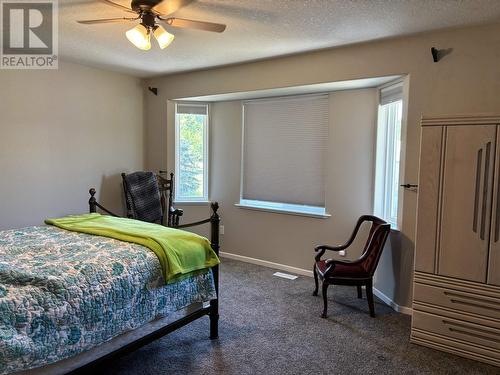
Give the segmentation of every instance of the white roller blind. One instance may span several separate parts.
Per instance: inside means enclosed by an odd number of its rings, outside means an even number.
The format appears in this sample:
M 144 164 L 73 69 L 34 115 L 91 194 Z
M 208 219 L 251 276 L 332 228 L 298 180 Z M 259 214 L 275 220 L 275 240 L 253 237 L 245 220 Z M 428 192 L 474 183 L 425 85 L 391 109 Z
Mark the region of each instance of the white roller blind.
M 380 90 L 380 104 L 383 105 L 400 100 L 402 99 L 403 93 L 403 86 L 402 82 L 389 86 L 381 89 Z
M 250 101 L 244 103 L 244 145 L 243 166 L 242 199 L 276 202 L 324 207 L 325 203 L 325 161 L 328 132 L 328 124 L 329 103 L 327 95 L 312 95 Z
M 192 114 L 207 115 L 208 107 L 206 104 L 179 104 L 181 103 L 177 104 L 177 108 L 176 113 L 179 114 Z

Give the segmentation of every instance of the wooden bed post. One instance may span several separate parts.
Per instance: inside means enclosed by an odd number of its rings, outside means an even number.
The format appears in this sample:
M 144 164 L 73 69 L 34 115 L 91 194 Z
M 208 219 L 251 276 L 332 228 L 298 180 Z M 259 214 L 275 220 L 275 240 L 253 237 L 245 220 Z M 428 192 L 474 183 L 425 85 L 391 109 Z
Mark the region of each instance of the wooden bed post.
M 95 197 L 96 191 L 93 187 L 89 191 L 89 192 L 91 196 L 89 200 L 89 212 L 92 213 L 96 213 L 97 211 L 97 202 Z
M 215 297 L 217 298 L 210 301 L 210 311 L 209 315 L 210 321 L 210 339 L 218 339 L 218 330 L 219 310 L 218 306 L 219 290 L 219 267 L 218 265 L 212 268 L 216 292 L 217 296 Z M 217 202 L 211 203 L 211 208 L 213 212 L 210 218 L 211 228 L 211 245 L 218 257 L 219 255 L 219 230 L 220 218 L 217 212 L 219 206 Z
M 97 213 L 98 208 L 103 211 L 112 216 L 117 217 L 119 216 L 110 211 L 98 203 L 95 197 L 96 192 L 95 188 L 90 188 L 89 192 L 91 196 L 88 202 L 89 204 L 89 212 L 92 213 Z

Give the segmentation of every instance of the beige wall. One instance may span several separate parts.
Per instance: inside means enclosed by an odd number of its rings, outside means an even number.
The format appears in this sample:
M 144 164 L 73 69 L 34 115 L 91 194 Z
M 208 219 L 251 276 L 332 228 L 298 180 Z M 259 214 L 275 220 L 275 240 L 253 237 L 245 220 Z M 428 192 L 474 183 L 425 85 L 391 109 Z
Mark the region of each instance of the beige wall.
M 375 140 L 378 94 L 376 88 L 335 92 L 330 94 L 329 140 L 327 158 L 326 183 L 326 209 L 333 217 L 324 219 L 250 210 L 236 207 L 240 196 L 242 123 L 242 102 L 238 101 L 213 103 L 210 108 L 210 199 L 219 202 L 225 233 L 221 239 L 222 251 L 311 270 L 313 249 L 316 245 L 338 243 L 346 241 L 358 217 L 373 210 L 373 194 L 375 151 Z M 208 214 L 207 207 L 177 205 L 185 210 L 184 222 L 202 218 Z M 168 156 L 168 169 L 174 170 L 174 145 L 169 141 Z M 167 140 L 174 140 L 174 117 L 169 115 Z M 357 258 L 361 253 L 363 243 L 357 243 L 349 253 L 347 258 Z M 300 170 L 296 178 L 300 181 Z
M 405 170 L 404 182 L 416 183 L 418 174 L 419 138 L 420 132 L 419 121 L 422 115 L 457 113 L 499 112 L 500 106 L 500 24 L 489 25 L 433 32 L 414 36 L 355 45 L 263 61 L 203 71 L 172 75 L 148 80 L 145 84 L 159 88 L 159 97 L 148 96 L 146 107 L 150 112 L 147 119 L 147 166 L 152 169 L 164 168 L 167 164 L 167 99 L 299 85 L 398 74 L 409 74 L 409 99 L 407 113 L 408 124 L 407 131 L 403 136 L 407 146 L 404 156 Z M 293 223 L 304 219 L 269 214 L 262 220 L 254 219 L 259 213 L 249 211 L 245 214 L 258 224 L 254 227 L 239 226 L 233 229 L 245 239 L 245 232 L 251 231 L 262 238 L 262 246 L 255 246 L 250 249 L 252 256 L 303 268 L 310 268 L 311 252 L 306 241 L 293 242 L 281 233 Z M 416 193 L 405 191 L 401 234 L 399 238 L 402 247 L 399 253 L 384 253 L 383 264 L 393 268 L 387 272 L 392 279 L 396 274 L 400 278 L 387 281 L 387 293 L 401 305 L 410 305 L 411 293 L 409 286 L 411 279 L 415 229 Z M 340 234 L 353 224 L 333 212 L 333 218 L 318 225 L 318 220 L 311 219 L 301 229 L 303 234 L 322 240 L 320 226 L 325 225 Z M 431 46 L 442 48 L 453 48 L 452 53 L 446 56 L 438 63 L 433 63 L 430 53 Z M 232 221 L 231 211 L 222 212 L 226 222 Z M 243 251 L 239 248 L 227 246 L 222 250 L 232 252 Z M 347 232 L 336 238 L 329 238 L 330 242 L 346 236 Z
M 375 136 L 377 93 L 373 88 L 365 90 L 347 91 L 330 94 L 330 137 L 328 147 L 326 179 L 326 209 L 333 217 L 329 219 L 322 219 L 250 210 L 236 207 L 240 194 L 242 119 L 242 106 L 240 101 L 212 104 L 211 109 L 212 155 L 211 162 L 211 199 L 220 202 L 222 217 L 225 233 L 222 239 L 222 251 L 289 265 L 291 259 L 297 259 L 299 265 L 307 269 L 311 268 L 311 252 L 315 245 L 331 242 L 342 238 L 343 234 L 351 230 L 354 222 L 364 212 L 371 211 L 373 195 L 373 171 L 374 155 L 373 140 Z M 350 254 L 353 258 L 360 253 L 360 248 Z M 300 171 L 297 171 L 297 179 L 300 179 Z
M 120 179 L 119 172 L 142 169 L 144 164 L 143 107 L 143 90 L 140 80 L 124 75 L 68 63 L 61 62 L 58 71 L 32 70 L 0 71 L 0 229 L 42 224 L 44 218 L 74 213 L 88 212 L 88 190 L 90 186 L 96 187 L 103 203 L 113 209 L 122 212 Z

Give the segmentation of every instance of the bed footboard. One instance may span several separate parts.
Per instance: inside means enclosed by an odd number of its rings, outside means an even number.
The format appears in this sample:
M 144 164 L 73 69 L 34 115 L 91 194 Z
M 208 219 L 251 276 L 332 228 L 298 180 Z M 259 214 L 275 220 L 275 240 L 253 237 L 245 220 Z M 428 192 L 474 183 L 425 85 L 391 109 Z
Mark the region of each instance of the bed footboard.
M 104 356 L 71 372 L 74 373 L 86 373 L 90 370 L 95 368 L 100 363 L 105 360 L 122 355 L 135 350 L 185 325 L 204 316 L 208 315 L 210 320 L 210 339 L 218 339 L 219 306 L 218 302 L 219 290 L 219 265 L 212 268 L 216 294 L 216 298 L 210 301 L 210 306 L 201 308 L 187 316 L 173 322 L 152 333 L 124 346 L 119 349 Z M 211 216 L 207 219 L 192 223 L 173 226 L 179 229 L 198 226 L 206 224 L 210 224 L 210 237 L 211 245 L 218 257 L 219 255 L 219 233 L 220 217 L 218 213 L 219 205 L 217 202 L 211 203 Z M 90 213 L 96 213 L 99 209 L 113 216 L 118 216 L 98 203 L 95 197 L 96 190 L 93 188 L 90 189 L 89 209 Z

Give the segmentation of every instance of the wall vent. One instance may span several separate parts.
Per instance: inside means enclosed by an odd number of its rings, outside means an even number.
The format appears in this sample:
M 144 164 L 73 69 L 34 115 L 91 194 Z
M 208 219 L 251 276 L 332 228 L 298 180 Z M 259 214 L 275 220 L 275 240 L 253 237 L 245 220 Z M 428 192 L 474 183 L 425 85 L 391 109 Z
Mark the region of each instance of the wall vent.
M 275 276 L 291 280 L 294 280 L 298 278 L 298 276 L 285 273 L 280 272 L 276 272 L 272 275 Z

